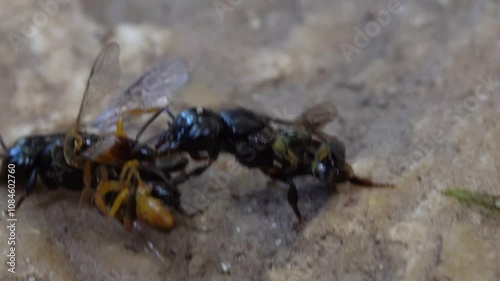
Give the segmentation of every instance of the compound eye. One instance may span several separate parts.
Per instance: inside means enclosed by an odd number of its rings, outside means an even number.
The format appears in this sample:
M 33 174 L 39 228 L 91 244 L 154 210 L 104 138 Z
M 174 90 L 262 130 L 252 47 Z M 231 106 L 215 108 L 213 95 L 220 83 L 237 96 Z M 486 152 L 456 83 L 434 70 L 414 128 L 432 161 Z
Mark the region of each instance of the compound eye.
M 78 151 L 79 148 L 80 150 L 83 145 L 83 141 L 82 137 L 78 135 L 79 136 L 75 136 L 75 146 Z

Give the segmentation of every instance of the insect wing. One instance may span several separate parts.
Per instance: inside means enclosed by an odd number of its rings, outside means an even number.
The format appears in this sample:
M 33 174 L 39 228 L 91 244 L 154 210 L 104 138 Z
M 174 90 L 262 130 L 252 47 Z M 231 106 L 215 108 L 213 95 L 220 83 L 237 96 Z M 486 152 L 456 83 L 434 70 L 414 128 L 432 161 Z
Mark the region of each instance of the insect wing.
M 95 60 L 88 79 L 76 123 L 79 125 L 88 118 L 97 115 L 96 112 L 102 112 L 100 109 L 102 104 L 106 104 L 106 100 L 113 98 L 114 94 L 119 93 L 118 87 L 120 76 L 119 58 L 120 48 L 116 42 L 109 43 L 104 47 Z
M 297 119 L 297 123 L 305 127 L 310 130 L 316 130 L 320 129 L 327 124 L 333 121 L 337 117 L 338 113 L 337 108 L 330 102 L 325 102 L 327 103 L 322 103 L 311 107 L 305 110 Z
M 188 78 L 188 73 L 186 64 L 182 60 L 177 59 L 173 60 L 164 60 L 153 69 L 142 76 L 126 90 L 123 94 L 113 101 L 105 111 L 92 122 L 91 126 L 97 128 L 102 131 L 111 132 L 115 130 L 115 127 L 120 115 L 125 119 L 131 115 L 148 112 L 152 112 L 164 107 L 168 106 L 173 95 L 186 85 Z
M 108 153 L 116 143 L 116 136 L 112 134 L 108 134 L 104 136 L 103 136 L 101 140 L 93 146 L 89 148 L 82 152 L 82 156 L 86 159 L 89 159 L 94 160 Z

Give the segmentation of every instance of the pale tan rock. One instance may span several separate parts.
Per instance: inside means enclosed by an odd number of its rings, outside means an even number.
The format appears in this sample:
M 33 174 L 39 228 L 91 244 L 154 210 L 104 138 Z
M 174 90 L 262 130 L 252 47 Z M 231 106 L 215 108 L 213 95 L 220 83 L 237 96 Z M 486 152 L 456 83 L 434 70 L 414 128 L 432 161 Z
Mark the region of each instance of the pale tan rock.
M 499 94 L 500 69 L 498 4 L 481 1 L 402 1 L 401 13 L 392 14 L 388 24 L 347 59 L 340 48 L 342 42 L 355 46 L 356 27 L 363 31 L 391 1 L 221 1 L 232 4 L 221 21 L 212 1 L 95 1 L 60 1 L 59 10 L 26 41 L 21 40 L 17 53 L 7 35 L 28 32 L 24 22 L 43 10 L 38 1 L 17 0 L 3 3 L 0 12 L 0 133 L 9 144 L 22 135 L 66 130 L 74 121 L 92 62 L 105 42 L 116 40 L 121 43 L 123 86 L 127 86 L 162 57 L 179 57 L 187 61 L 192 81 L 179 93 L 178 104 L 218 107 L 237 104 L 285 118 L 295 118 L 306 106 L 332 100 L 339 108 L 339 119 L 326 130 L 345 141 L 348 161 L 360 175 L 398 184 L 394 189 L 363 189 L 347 183 L 337 185 L 337 192 L 312 180 L 298 180 L 299 206 L 306 219 L 301 231 L 294 231 L 295 216 L 286 201 L 286 184 L 269 182 L 259 171 L 246 169 L 231 161 L 231 156 L 221 156 L 208 173 L 181 186 L 183 203 L 192 207 L 194 218 L 184 217 L 170 233 L 159 233 L 145 227 L 128 234 L 116 220 L 102 217 L 96 210 L 78 207 L 78 194 L 67 191 L 36 192 L 18 212 L 18 274 L 14 276 L 0 272 L 0 280 L 181 280 L 296 281 L 367 280 L 417 281 L 424 280 L 498 280 L 500 249 L 499 219 L 482 214 L 442 195 L 443 188 L 454 187 L 499 194 Z M 0 262 L 5 265 L 5 230 L 0 229 Z M 6 190 L 0 187 L 0 211 L 6 208 Z M 165 128 L 166 117 L 148 133 L 156 133 Z M 210 175 L 227 175 L 223 185 Z M 482 87 L 490 90 L 489 95 L 475 90 Z M 490 79 L 492 84 L 484 85 L 483 79 Z
M 497 280 L 497 268 L 498 257 L 489 244 L 478 236 L 476 230 L 472 227 L 461 224 L 454 224 L 443 241 L 442 251 L 440 254 L 440 262 L 435 270 L 434 277 L 437 280 L 445 280 L 450 279 L 460 281 L 473 280 Z

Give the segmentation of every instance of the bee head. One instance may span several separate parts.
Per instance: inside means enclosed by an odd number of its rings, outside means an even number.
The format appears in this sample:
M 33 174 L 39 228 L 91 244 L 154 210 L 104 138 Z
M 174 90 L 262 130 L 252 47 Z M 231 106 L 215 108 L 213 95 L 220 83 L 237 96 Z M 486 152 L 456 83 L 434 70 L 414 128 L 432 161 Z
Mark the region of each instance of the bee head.
M 81 160 L 80 153 L 84 144 L 82 136 L 75 131 L 73 130 L 67 134 L 65 138 L 63 152 L 64 150 L 64 155 L 66 162 L 70 165 L 75 167 L 79 167 L 81 163 Z
M 313 162 L 312 169 L 314 174 L 321 180 L 327 182 L 340 182 L 346 180 L 343 178 L 345 175 L 345 161 L 344 150 L 339 150 L 334 147 L 330 145 L 325 144 L 320 147 Z

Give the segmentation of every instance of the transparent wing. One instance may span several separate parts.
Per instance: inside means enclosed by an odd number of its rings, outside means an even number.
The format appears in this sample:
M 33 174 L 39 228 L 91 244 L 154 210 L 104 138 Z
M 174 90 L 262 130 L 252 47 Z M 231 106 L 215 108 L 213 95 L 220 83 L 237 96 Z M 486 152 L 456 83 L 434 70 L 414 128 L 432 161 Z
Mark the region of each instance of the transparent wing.
M 333 103 L 329 102 L 318 104 L 307 109 L 296 119 L 296 122 L 301 125 L 304 126 L 310 130 L 319 130 L 327 124 L 331 122 L 337 117 L 338 113 L 337 109 Z
M 99 112 L 100 105 L 105 104 L 105 99 L 110 99 L 119 91 L 118 87 L 120 76 L 119 58 L 120 48 L 116 41 L 105 45 L 95 60 L 93 65 L 87 82 L 76 123 L 78 126 L 88 118 L 98 115 L 93 113 Z
M 188 72 L 186 64 L 182 60 L 176 59 L 172 60 L 164 60 L 153 69 L 147 72 L 128 88 L 125 92 L 112 102 L 109 107 L 89 125 L 102 131 L 110 132 L 114 131 L 117 122 L 120 115 L 127 119 L 130 115 L 147 112 L 151 112 L 166 106 L 170 103 L 172 96 L 185 86 L 188 80 Z
M 89 159 L 94 160 L 99 157 L 109 152 L 113 146 L 115 146 L 117 139 L 116 135 L 110 134 L 107 135 L 102 137 L 102 139 L 97 143 L 93 146 L 88 148 L 84 151 L 83 150 L 82 155 L 85 159 Z

